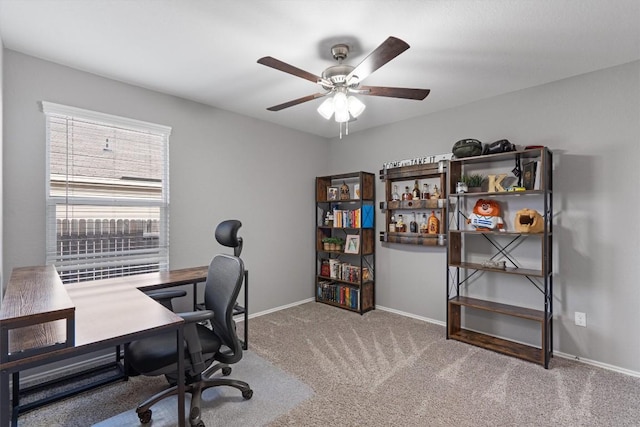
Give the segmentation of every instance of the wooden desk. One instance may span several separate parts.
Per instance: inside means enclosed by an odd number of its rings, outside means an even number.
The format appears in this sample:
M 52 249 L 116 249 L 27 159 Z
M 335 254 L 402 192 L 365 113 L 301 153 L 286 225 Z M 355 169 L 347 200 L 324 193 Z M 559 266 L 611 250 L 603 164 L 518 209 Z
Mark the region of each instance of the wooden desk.
M 14 373 L 14 381 L 18 380 L 20 371 L 123 344 L 174 329 L 178 345 L 183 345 L 183 319 L 139 291 L 195 283 L 206 280 L 206 266 L 186 269 L 63 285 L 74 309 L 75 325 L 71 338 L 67 334 L 66 341 L 73 339 L 73 345 L 56 346 L 67 329 L 65 319 L 8 331 L 10 346 L 2 349 L 2 362 L 0 366 L 0 427 L 9 426 L 13 418 L 13 426 L 17 425 L 17 416 L 12 418 L 9 394 L 9 377 Z M 34 305 L 42 308 L 43 305 L 12 297 L 4 300 L 0 312 L 1 322 L 16 322 L 14 314 L 19 313 L 22 318 L 26 310 L 15 306 Z M 20 269 L 23 275 L 33 274 L 26 282 L 36 283 L 45 277 L 51 279 L 51 267 L 40 266 Z M 179 380 L 178 417 L 180 426 L 184 426 L 185 418 L 184 395 L 184 372 L 179 368 Z M 9 281 L 7 295 L 21 295 L 25 280 Z M 37 348 L 44 348 L 48 351 L 31 352 L 34 341 L 32 335 L 34 331 L 42 335 Z M 179 351 L 179 366 L 184 366 L 184 355 Z M 40 296 L 44 298 L 51 294 L 45 293 Z M 43 317 L 40 308 L 37 315 Z M 23 352 L 25 357 L 18 357 Z
M 13 269 L 10 280 L 10 284 L 4 296 L 2 307 L 0 311 L 0 348 L 9 350 L 0 352 L 0 364 L 6 362 L 62 347 L 74 345 L 74 330 L 75 308 L 53 266 L 27 267 Z M 20 340 L 9 339 L 20 335 Z M 64 323 L 55 320 L 65 319 Z

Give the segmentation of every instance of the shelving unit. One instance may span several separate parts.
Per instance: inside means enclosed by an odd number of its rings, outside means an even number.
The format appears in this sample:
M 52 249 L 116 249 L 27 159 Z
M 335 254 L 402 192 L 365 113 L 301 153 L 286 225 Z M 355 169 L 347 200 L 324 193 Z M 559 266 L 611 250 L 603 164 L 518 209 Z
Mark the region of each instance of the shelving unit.
M 375 308 L 375 220 L 374 209 L 375 201 L 374 174 L 365 172 L 355 172 L 316 178 L 316 271 L 314 284 L 316 301 L 335 306 L 362 314 Z M 327 248 L 322 241 L 327 238 L 342 238 L 346 245 L 339 248 Z M 341 189 L 346 187 L 350 190 L 347 199 Z
M 385 201 L 380 202 L 380 208 L 385 214 L 384 230 L 380 231 L 379 238 L 380 242 L 398 243 L 429 246 L 446 246 L 446 213 L 447 209 L 446 188 L 446 160 L 434 163 L 406 166 L 380 170 L 379 177 L 385 184 Z M 407 215 L 407 228 L 409 221 L 409 215 L 415 212 L 420 217 L 424 212 L 427 216 L 436 211 L 439 222 L 439 229 L 437 233 L 433 234 L 406 231 L 402 232 L 390 230 L 389 224 L 393 223 L 392 217 L 396 215 Z M 394 186 L 398 186 L 398 190 L 401 194 L 405 187 L 413 188 L 415 180 L 419 180 L 419 189 L 425 183 L 429 184 L 431 193 L 436 184 L 441 193 L 440 198 L 401 200 L 393 200 L 392 196 Z
M 448 242 L 447 265 L 447 337 L 540 364 L 547 368 L 552 355 L 553 287 L 552 256 L 552 153 L 547 147 L 536 149 L 450 160 L 448 178 L 449 198 L 452 208 L 447 223 Z M 464 174 L 474 173 L 511 175 L 510 185 L 518 185 L 517 178 L 510 174 L 516 163 L 523 165 L 535 161 L 537 179 L 534 188 L 522 191 L 455 193 L 456 185 Z M 464 314 L 478 314 L 482 312 L 521 319 L 535 324 L 540 330 L 540 345 L 524 344 L 518 337 L 511 339 L 480 331 L 483 326 L 474 324 L 473 317 Z M 503 210 L 504 230 L 481 231 L 471 228 L 466 221 L 477 199 L 487 199 L 497 201 Z M 501 296 L 521 278 L 537 288 L 542 296 L 534 308 L 501 301 Z M 516 231 L 515 216 L 518 209 L 536 209 L 542 217 L 542 232 L 533 233 Z M 473 295 L 477 283 L 483 275 L 490 275 L 484 282 L 484 294 L 480 297 Z M 505 266 L 490 265 L 490 261 L 504 261 Z

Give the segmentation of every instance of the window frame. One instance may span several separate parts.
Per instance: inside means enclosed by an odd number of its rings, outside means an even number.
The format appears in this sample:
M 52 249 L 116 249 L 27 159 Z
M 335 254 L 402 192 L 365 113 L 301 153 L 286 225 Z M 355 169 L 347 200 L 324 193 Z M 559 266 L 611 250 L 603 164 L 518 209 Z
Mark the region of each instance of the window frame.
M 172 128 L 168 126 L 59 104 L 42 101 L 42 110 L 45 115 L 46 129 L 46 173 L 45 177 L 46 213 L 46 235 L 45 256 L 47 264 L 52 263 L 58 268 L 66 263 L 57 261 L 62 258 L 57 254 L 57 240 L 56 207 L 62 205 L 94 205 L 121 207 L 126 206 L 141 206 L 159 208 L 160 213 L 157 258 L 159 262 L 158 271 L 167 271 L 169 267 L 169 221 L 170 203 L 169 180 L 169 140 Z M 51 154 L 52 150 L 51 131 L 51 117 L 92 122 L 106 126 L 125 130 L 151 134 L 162 137 L 163 143 L 163 155 L 161 192 L 162 196 L 160 200 L 109 197 L 111 198 L 83 196 L 51 196 Z M 125 276 L 140 273 L 122 272 L 111 277 Z M 118 258 L 111 258 L 104 266 L 111 264 L 123 264 L 114 262 Z M 63 281 L 68 283 L 82 281 L 77 279 Z M 78 263 L 78 270 L 83 270 L 83 263 Z M 127 251 L 128 255 L 134 251 Z

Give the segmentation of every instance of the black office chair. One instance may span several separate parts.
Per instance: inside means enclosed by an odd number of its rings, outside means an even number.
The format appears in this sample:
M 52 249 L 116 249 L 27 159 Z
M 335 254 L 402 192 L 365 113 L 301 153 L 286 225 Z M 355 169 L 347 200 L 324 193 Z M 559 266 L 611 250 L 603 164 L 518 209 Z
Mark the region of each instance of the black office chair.
M 218 243 L 224 246 L 233 248 L 233 256 L 240 257 L 243 247 L 243 238 L 238 236 L 238 231 L 243 224 L 238 220 L 225 220 L 218 224 L 215 230 L 215 237 Z M 248 271 L 244 270 L 244 305 L 242 306 L 236 302 L 234 306 L 234 315 L 244 315 L 243 341 L 241 340 L 243 350 L 248 350 Z M 195 304 L 201 310 L 201 304 Z
M 244 274 L 244 266 L 242 260 L 237 257 L 228 255 L 216 255 L 210 263 L 205 286 L 205 302 L 206 310 L 179 314 L 186 322 L 184 329 L 185 343 L 185 362 L 186 392 L 191 393 L 191 406 L 189 414 L 189 423 L 195 427 L 205 427 L 201 417 L 201 393 L 208 388 L 222 385 L 234 387 L 240 390 L 244 399 L 250 399 L 254 393 L 247 383 L 242 381 L 218 377 L 213 378 L 212 374 L 220 369 L 225 377 L 231 373 L 231 369 L 228 365 L 238 362 L 242 357 L 242 348 L 236 333 L 233 317 L 233 308 L 242 285 Z M 126 350 L 125 359 L 140 374 L 149 376 L 168 375 L 177 375 L 177 361 L 178 357 L 174 332 L 130 343 Z M 164 398 L 177 394 L 177 384 L 153 396 L 138 406 L 136 410 L 141 422 L 145 424 L 151 421 L 151 407 Z M 213 328 L 212 330 L 198 323 L 209 319 Z

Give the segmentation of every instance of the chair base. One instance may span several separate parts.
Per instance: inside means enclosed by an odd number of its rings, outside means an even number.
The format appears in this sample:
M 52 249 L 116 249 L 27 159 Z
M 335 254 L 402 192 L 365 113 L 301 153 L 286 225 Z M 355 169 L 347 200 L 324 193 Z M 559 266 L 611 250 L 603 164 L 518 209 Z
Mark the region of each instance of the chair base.
M 185 393 L 191 394 L 191 401 L 189 415 L 189 422 L 191 427 L 205 427 L 201 417 L 202 392 L 209 388 L 221 386 L 228 386 L 236 388 L 242 392 L 242 397 L 247 400 L 252 398 L 253 392 L 248 383 L 238 380 L 226 378 L 210 378 L 203 376 L 202 378 L 190 384 L 185 385 Z M 151 407 L 160 401 L 168 397 L 178 395 L 178 385 L 174 385 L 168 389 L 164 390 L 149 398 L 142 403 L 135 409 L 142 424 L 150 423 L 152 414 Z M 221 368 L 225 372 L 230 372 L 232 369 L 224 365 L 216 365 L 213 370 L 214 372 Z

